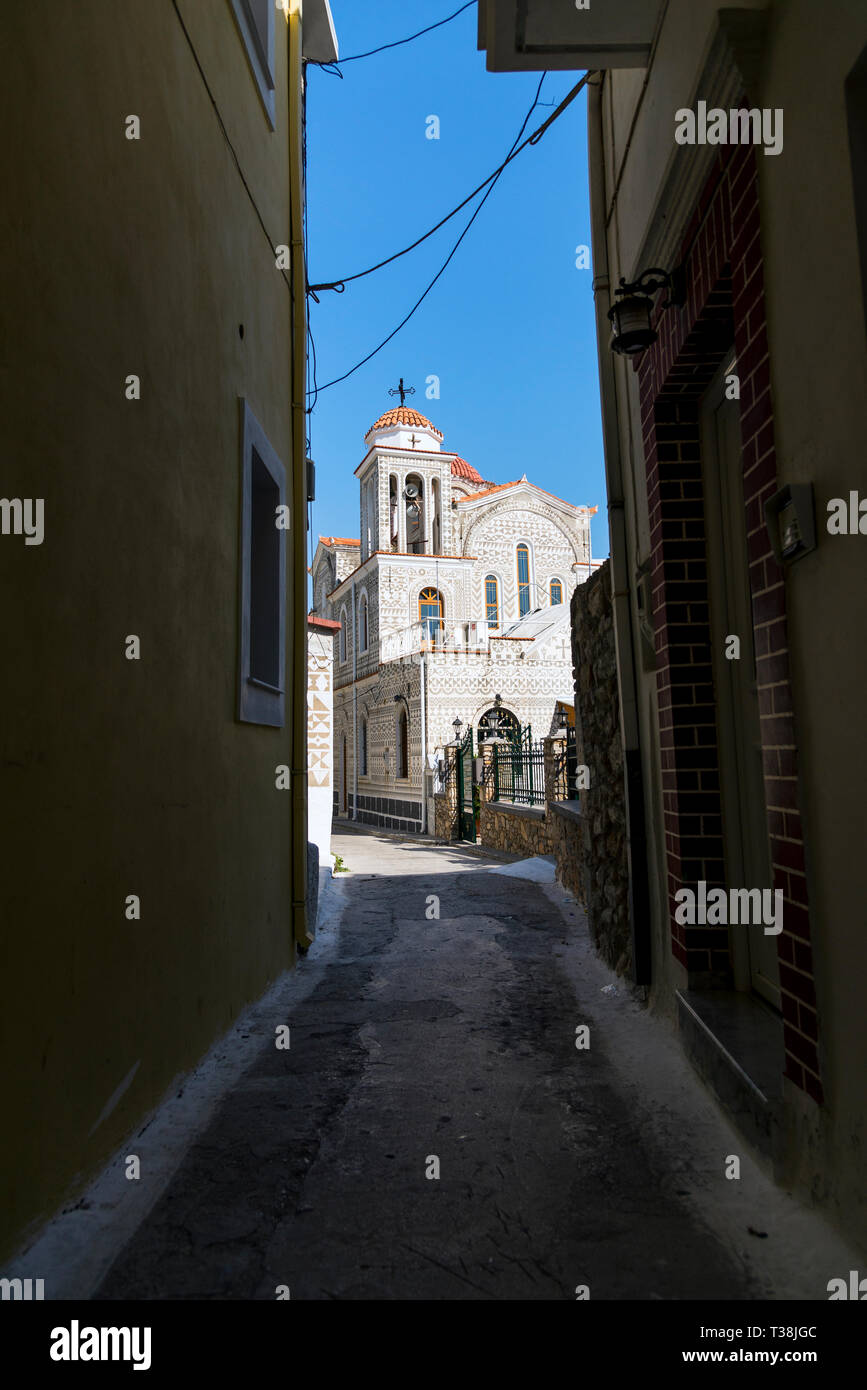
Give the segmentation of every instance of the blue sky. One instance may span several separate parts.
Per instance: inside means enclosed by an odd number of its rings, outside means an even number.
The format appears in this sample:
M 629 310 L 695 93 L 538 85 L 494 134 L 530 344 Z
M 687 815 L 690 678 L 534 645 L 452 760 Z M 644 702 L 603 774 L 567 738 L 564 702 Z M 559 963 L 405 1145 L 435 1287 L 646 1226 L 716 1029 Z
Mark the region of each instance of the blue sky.
M 575 247 L 590 243 L 586 155 L 586 92 L 582 92 L 536 146 L 525 149 L 503 174 L 445 272 L 408 324 L 383 350 L 349 379 L 322 392 L 310 421 L 310 439 L 318 474 L 313 533 L 358 536 L 358 489 L 352 473 L 364 454 L 363 435 L 381 412 L 398 403 L 387 392 L 402 377 L 417 390 L 408 403 L 427 415 L 444 434 L 443 448 L 462 455 L 493 483 L 526 476 L 574 504 L 599 505 L 592 536 L 594 558 L 608 555 L 608 539 L 591 271 L 576 269 Z M 337 279 L 365 269 L 413 241 L 455 206 L 505 159 L 534 97 L 539 74 L 489 74 L 477 46 L 475 5 L 449 24 L 402 47 L 345 66 L 343 80 L 317 69 L 308 69 L 308 226 L 310 283 Z M 416 251 L 337 294 L 323 291 L 311 314 L 320 386 L 347 371 L 392 331 L 439 269 L 476 205 L 477 199 Z M 378 0 L 376 5 L 330 0 L 342 56 L 360 53 L 443 19 L 460 0 Z M 557 104 L 578 80 L 579 73 L 551 73 L 544 82 L 539 101 Z M 552 105 L 536 107 L 525 136 L 551 115 Z M 440 378 L 440 399 L 427 399 L 425 381 L 431 374 Z M 440 139 L 426 139 L 426 120 L 439 116 Z

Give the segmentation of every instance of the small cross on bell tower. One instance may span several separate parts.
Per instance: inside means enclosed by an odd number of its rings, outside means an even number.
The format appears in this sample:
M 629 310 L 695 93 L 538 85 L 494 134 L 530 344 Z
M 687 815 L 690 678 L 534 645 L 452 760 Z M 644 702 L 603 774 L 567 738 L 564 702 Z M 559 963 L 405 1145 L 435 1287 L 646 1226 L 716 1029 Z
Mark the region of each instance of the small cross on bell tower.
M 399 395 L 401 406 L 405 405 L 405 398 L 409 395 L 415 394 L 415 387 L 405 387 L 403 377 L 400 377 L 398 388 L 390 388 L 388 394 L 391 396 Z

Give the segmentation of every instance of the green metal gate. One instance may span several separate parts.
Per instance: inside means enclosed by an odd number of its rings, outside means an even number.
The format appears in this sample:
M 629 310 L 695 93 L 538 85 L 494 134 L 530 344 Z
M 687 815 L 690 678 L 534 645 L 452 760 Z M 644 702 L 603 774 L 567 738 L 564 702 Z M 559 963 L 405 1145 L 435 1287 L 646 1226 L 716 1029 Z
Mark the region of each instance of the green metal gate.
M 530 724 L 512 729 L 506 728 L 493 748 L 492 763 L 492 800 L 497 801 L 503 800 L 525 805 L 544 805 L 545 793 L 544 753 L 541 743 L 534 743 Z
M 457 839 L 476 841 L 476 831 L 474 801 L 474 762 L 473 731 L 471 726 L 460 744 L 456 760 L 457 782 Z

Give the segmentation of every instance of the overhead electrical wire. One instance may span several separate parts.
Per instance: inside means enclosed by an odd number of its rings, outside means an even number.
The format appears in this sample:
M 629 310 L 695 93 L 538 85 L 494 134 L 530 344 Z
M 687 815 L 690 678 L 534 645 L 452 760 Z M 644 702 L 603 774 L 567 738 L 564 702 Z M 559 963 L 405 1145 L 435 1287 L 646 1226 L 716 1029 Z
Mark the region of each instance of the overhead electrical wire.
M 498 179 L 503 170 L 529 145 L 534 145 L 539 142 L 546 131 L 576 97 L 593 73 L 588 71 L 540 127 L 516 148 L 514 143 L 505 160 L 460 203 L 424 234 L 411 244 L 367 269 L 331 282 L 309 284 L 308 289 L 315 299 L 317 291 L 332 290 L 342 294 L 346 285 L 375 272 L 407 254 L 428 239 L 468 204 L 481 190 Z
M 534 99 L 525 117 L 520 130 L 510 150 L 510 154 L 490 180 L 486 180 L 490 185 L 440 268 L 411 309 L 391 333 L 375 348 L 345 373 L 317 388 L 317 394 L 345 380 L 369 361 L 401 330 L 417 310 L 444 272 L 494 188 L 498 179 L 509 162 L 536 106 L 546 74 L 544 71 L 539 80 Z
M 328 72 L 343 77 L 339 70 L 344 64 L 366 58 L 390 49 L 407 44 L 424 35 L 448 23 L 475 4 L 478 0 L 468 0 L 460 8 L 441 20 L 405 38 L 385 44 L 363 53 L 349 56 L 326 63 L 314 64 Z
M 343 74 L 339 69 L 345 63 L 362 59 L 411 42 L 418 38 L 439 28 L 450 22 L 472 6 L 478 0 L 467 0 L 467 2 L 445 18 L 403 39 L 382 45 L 374 49 L 361 54 L 351 55 L 345 58 L 329 64 L 314 64 L 325 71 L 333 73 L 342 78 Z M 306 395 L 313 398 L 306 411 L 307 419 L 307 453 L 309 457 L 312 453 L 312 414 L 315 408 L 320 388 L 317 382 L 317 369 L 315 339 L 313 335 L 309 312 L 309 299 L 310 293 L 316 301 L 316 295 L 308 284 L 308 312 L 306 316 L 306 325 L 309 348 L 307 367 L 307 374 L 308 382 Z M 302 158 L 306 184 L 307 152 L 306 132 L 307 126 L 307 92 L 308 84 L 304 83 L 303 113 Z M 305 265 L 309 263 L 309 245 L 307 215 L 307 204 L 305 199 L 303 232 Z M 308 505 L 308 528 L 311 538 L 311 551 L 312 549 L 312 525 L 313 505 L 311 501 Z M 530 113 L 529 112 L 520 133 L 524 131 Z M 537 100 L 542 83 L 541 79 L 536 96 Z M 461 237 L 461 240 L 469 228 L 470 222 Z M 458 242 L 453 249 L 452 256 L 457 248 Z M 312 390 L 309 384 L 312 376 Z M 416 305 L 409 317 L 415 312 Z M 440 273 L 446 268 L 444 264 Z M 428 288 L 432 288 L 434 281 Z

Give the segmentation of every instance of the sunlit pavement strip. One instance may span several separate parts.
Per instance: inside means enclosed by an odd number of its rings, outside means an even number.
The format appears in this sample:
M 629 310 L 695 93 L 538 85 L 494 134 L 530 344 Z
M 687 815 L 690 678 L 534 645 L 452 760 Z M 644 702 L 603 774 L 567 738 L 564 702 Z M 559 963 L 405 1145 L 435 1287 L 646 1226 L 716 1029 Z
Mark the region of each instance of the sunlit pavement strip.
M 502 865 L 498 864 L 485 867 L 484 872 L 504 874 L 541 883 L 543 882 L 552 883 L 556 882 L 555 862 L 552 858 L 538 856 L 527 859 L 520 860 L 512 864 Z
M 855 1268 L 845 1247 L 822 1222 L 775 1189 L 744 1153 L 663 1026 L 635 1002 L 621 980 L 616 996 L 600 992 L 615 979 L 593 954 L 579 908 L 555 883 L 536 883 L 454 848 L 342 833 L 333 844 L 351 871 L 335 890 L 346 904 L 338 928 L 327 928 L 307 990 L 276 1008 L 273 1023 L 291 1026 L 291 1050 L 277 1051 L 265 1023 L 253 1064 L 237 1079 L 101 1285 L 100 1298 L 274 1298 L 278 1286 L 289 1286 L 292 1299 L 574 1299 L 577 1286 L 588 1284 L 591 1298 L 694 1299 L 825 1296 L 828 1267 Z M 724 1161 L 728 1153 L 742 1154 L 741 1182 L 725 1182 Z M 578 1025 L 590 1028 L 590 1049 L 575 1050 Z

